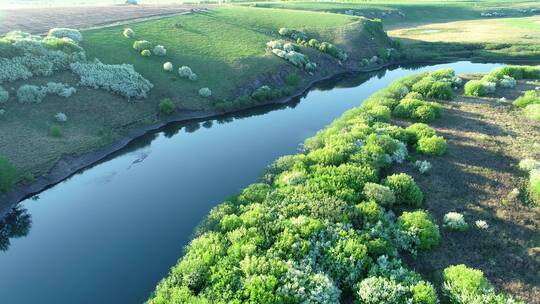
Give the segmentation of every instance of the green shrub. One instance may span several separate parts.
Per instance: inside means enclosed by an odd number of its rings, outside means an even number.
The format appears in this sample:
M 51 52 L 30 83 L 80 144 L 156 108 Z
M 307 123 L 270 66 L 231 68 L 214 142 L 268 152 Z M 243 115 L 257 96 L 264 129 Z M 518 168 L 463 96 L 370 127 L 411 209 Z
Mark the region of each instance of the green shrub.
M 416 211 L 412 212 L 405 212 L 400 216 L 398 220 L 398 224 L 401 230 L 414 235 L 418 238 L 419 244 L 417 244 L 418 248 L 422 250 L 427 250 L 435 247 L 439 245 L 440 240 L 440 236 L 439 227 L 435 224 L 433 222 L 428 214 L 424 211 Z
M 150 41 L 142 40 L 138 40 L 133 43 L 133 49 L 135 49 L 137 51 L 141 52 L 144 50 L 151 50 L 152 48 L 152 43 L 148 42 Z
M 5 103 L 8 101 L 9 97 L 9 93 L 1 86 L 0 87 L 0 104 Z
M 258 88 L 252 93 L 251 97 L 255 100 L 260 102 L 270 100 L 274 98 L 275 98 L 274 91 L 273 89 L 268 86 L 265 85 Z
M 4 193 L 10 190 L 15 184 L 17 180 L 17 171 L 15 167 L 7 160 L 1 157 L 0 158 L 0 193 Z
M 540 104 L 531 104 L 527 106 L 526 106 L 523 111 L 524 115 L 529 118 L 538 121 L 540 121 Z
M 71 40 L 67 39 L 63 39 L 47 37 L 42 40 L 42 43 L 45 48 L 51 50 L 59 51 L 63 52 L 67 54 L 71 54 L 76 53 L 83 52 L 83 49 L 77 44 Z
M 127 38 L 134 38 L 135 36 L 135 32 L 130 28 L 125 28 L 123 32 L 123 36 Z
M 435 130 L 427 125 L 428 124 L 420 123 L 414 123 L 405 129 L 408 134 L 410 135 L 410 139 L 412 144 L 416 144 L 417 143 L 419 139 L 424 138 L 435 136 L 436 134 Z
M 57 125 L 54 125 L 49 128 L 49 136 L 57 138 L 62 137 L 62 131 L 61 127 Z
M 9 59 L 15 57 L 19 55 L 20 50 L 17 49 L 10 40 L 4 38 L 0 38 L 0 57 Z
M 300 80 L 300 76 L 297 76 L 299 75 L 295 73 L 291 73 L 287 75 L 285 81 L 288 86 L 295 87 L 298 85 L 301 79 Z
M 390 188 L 395 195 L 397 204 L 402 204 L 414 207 L 421 207 L 423 200 L 423 193 L 417 185 L 412 177 L 404 173 L 394 174 L 387 177 L 384 182 L 384 185 Z
M 439 156 L 445 154 L 447 150 L 447 142 L 443 137 L 439 136 L 432 136 L 430 137 L 423 137 L 419 139 L 416 148 L 417 152 L 428 155 L 437 155 Z
M 83 37 L 79 30 L 67 28 L 54 28 L 49 30 L 48 35 L 50 37 L 54 37 L 62 39 L 63 38 L 68 38 L 78 43 L 82 41 Z
M 176 110 L 176 106 L 173 101 L 169 98 L 164 98 L 166 99 L 161 100 L 159 104 L 159 112 L 164 115 L 169 115 L 175 112 Z
M 378 105 L 370 108 L 366 113 L 372 118 L 377 121 L 382 122 L 390 122 L 391 118 L 391 110 L 386 106 L 382 105 Z
M 363 202 L 357 205 L 356 206 L 356 216 L 360 221 L 362 223 L 376 223 L 382 219 L 383 215 L 383 211 L 377 203 L 373 201 Z
M 525 92 L 524 93 L 524 94 L 515 100 L 514 101 L 513 103 L 515 106 L 523 108 L 529 105 L 536 104 L 540 104 L 540 93 L 534 90 L 530 90 Z
M 429 102 L 417 99 L 410 99 L 406 98 L 401 100 L 398 105 L 394 109 L 393 114 L 398 117 L 407 118 L 411 118 L 418 121 L 425 122 L 430 122 L 439 117 L 440 115 L 440 106 L 433 102 Z
M 20 103 L 41 103 L 45 97 L 47 93 L 43 88 L 33 85 L 22 85 L 17 91 L 17 98 Z
M 439 99 L 448 100 L 452 99 L 453 95 L 452 87 L 450 82 L 441 80 L 437 80 L 434 78 L 429 76 L 424 78 L 420 81 L 416 83 L 412 87 L 412 91 L 417 92 L 428 98 L 434 98 Z
M 146 49 L 141 51 L 141 56 L 146 57 L 150 57 L 151 55 L 151 51 Z
M 464 89 L 464 95 L 467 96 L 479 97 L 486 96 L 495 92 L 496 86 L 496 84 L 492 82 L 487 82 L 483 80 L 470 80 L 465 84 Z
M 413 298 L 412 304 L 437 304 L 438 302 L 437 294 L 434 287 L 430 283 L 423 281 L 421 281 L 412 288 Z
M 482 294 L 488 292 L 491 288 L 489 281 L 484 276 L 483 272 L 479 270 L 470 268 L 462 264 L 445 268 L 443 272 L 444 289 L 451 300 L 453 300 L 452 303 L 461 304 L 460 300 L 456 301 L 460 294 Z
M 417 108 L 413 111 L 412 117 L 415 121 L 426 122 L 430 122 L 435 120 L 438 116 L 438 109 L 430 105 L 424 105 Z

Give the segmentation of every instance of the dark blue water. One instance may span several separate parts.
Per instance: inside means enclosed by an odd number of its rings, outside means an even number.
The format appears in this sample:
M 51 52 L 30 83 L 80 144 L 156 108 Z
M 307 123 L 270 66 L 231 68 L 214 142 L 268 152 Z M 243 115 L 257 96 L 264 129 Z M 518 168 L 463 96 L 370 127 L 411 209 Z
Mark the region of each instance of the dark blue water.
M 259 109 L 234 117 L 224 117 L 217 120 L 174 125 L 144 137 L 108 159 L 40 194 L 38 199 L 29 199 L 21 203 L 21 210 L 27 209 L 32 222 L 27 236 L 11 239 L 8 250 L 0 252 L 0 303 L 18 304 L 35 303 L 139 303 L 144 301 L 181 255 L 183 247 L 189 242 L 194 228 L 201 221 L 211 208 L 249 184 L 256 181 L 264 167 L 280 156 L 297 152 L 299 144 L 349 109 L 359 105 L 365 98 L 399 78 L 417 72 L 442 68 L 454 68 L 457 73 L 486 72 L 500 65 L 459 62 L 415 69 L 403 68 L 350 78 L 341 81 L 323 83 L 301 99 L 286 106 Z

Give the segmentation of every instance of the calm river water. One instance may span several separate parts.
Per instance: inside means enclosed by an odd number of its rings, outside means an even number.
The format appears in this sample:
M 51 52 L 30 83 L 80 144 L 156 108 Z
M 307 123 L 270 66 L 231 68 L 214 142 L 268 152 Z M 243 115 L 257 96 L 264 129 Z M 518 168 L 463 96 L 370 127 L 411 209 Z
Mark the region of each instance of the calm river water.
M 418 68 L 398 68 L 367 75 L 354 76 L 342 80 L 322 83 L 302 98 L 284 106 L 262 108 L 236 115 L 212 120 L 173 125 L 139 139 L 106 160 L 20 204 L 20 210 L 26 210 L 32 222 L 27 236 L 11 239 L 0 254 L 0 302 L 12 304 L 41 303 L 139 303 L 144 302 L 157 283 L 180 258 L 184 247 L 190 240 L 193 230 L 212 207 L 256 180 L 264 168 L 279 156 L 295 153 L 304 139 L 313 135 L 348 109 L 360 105 L 365 98 L 398 78 L 417 72 L 442 68 L 453 68 L 458 73 L 485 72 L 501 65 L 459 62 Z

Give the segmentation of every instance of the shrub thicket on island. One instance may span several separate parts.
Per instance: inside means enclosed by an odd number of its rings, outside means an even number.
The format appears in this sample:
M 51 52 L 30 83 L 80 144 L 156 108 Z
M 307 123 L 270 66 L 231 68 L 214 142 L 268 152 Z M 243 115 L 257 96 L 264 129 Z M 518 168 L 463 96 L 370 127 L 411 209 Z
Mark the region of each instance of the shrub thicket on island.
M 516 84 L 516 80 L 523 79 L 540 79 L 540 68 L 536 67 L 522 66 L 508 66 L 496 69 L 485 75 L 479 80 L 471 80 L 465 84 L 464 93 L 467 96 L 480 97 L 489 95 L 494 93 L 497 87 L 510 88 L 514 87 Z
M 339 303 L 342 290 L 351 290 L 357 300 L 363 303 L 438 303 L 434 287 L 404 265 L 399 252 L 407 251 L 412 253 L 433 248 L 440 242 L 439 229 L 426 211 L 411 210 L 422 206 L 423 194 L 412 178 L 404 173 L 383 176 L 393 165 L 404 161 L 407 156 L 408 145 L 412 146 L 419 138 L 436 136 L 427 126 L 417 125 L 408 130 L 390 123 L 392 112 L 414 85 L 430 74 L 421 74 L 402 79 L 370 97 L 361 107 L 350 110 L 328 127 L 305 141 L 303 153 L 282 157 L 269 166 L 259 183 L 251 185 L 212 210 L 187 248 L 185 255 L 158 286 L 149 303 L 281 303 Z M 397 217 L 395 213 L 404 208 L 410 209 Z M 269 93 L 269 87 L 260 90 Z

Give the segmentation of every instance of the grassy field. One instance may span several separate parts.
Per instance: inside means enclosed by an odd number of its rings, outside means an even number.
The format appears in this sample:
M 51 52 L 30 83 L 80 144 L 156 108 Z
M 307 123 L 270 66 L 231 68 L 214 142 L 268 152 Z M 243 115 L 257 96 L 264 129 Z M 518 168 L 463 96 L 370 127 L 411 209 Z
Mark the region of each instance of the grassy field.
M 424 24 L 445 22 L 461 20 L 469 20 L 483 18 L 481 14 L 488 12 L 498 12 L 503 13 L 507 16 L 519 17 L 532 14 L 530 9 L 540 9 L 540 5 L 537 1 L 529 0 L 518 1 L 498 0 L 470 1 L 443 1 L 417 0 L 395 1 L 376 0 L 376 1 L 311 2 L 296 1 L 278 2 L 259 2 L 254 5 L 264 7 L 331 12 L 344 14 L 347 11 L 370 18 L 380 18 L 384 23 L 386 29 L 392 29 Z
M 155 85 L 146 99 L 136 102 L 129 102 L 124 98 L 105 91 L 82 87 L 77 87 L 77 93 L 67 99 L 56 96 L 47 96 L 41 104 L 22 104 L 17 102 L 16 91 L 22 85 L 29 84 L 42 86 L 51 81 L 77 86 L 78 77 L 68 71 L 59 72 L 47 77 L 38 77 L 1 84 L 10 94 L 9 101 L 0 107 L 7 112 L 0 118 L 0 155 L 15 165 L 21 174 L 37 176 L 47 172 L 62 156 L 82 153 L 111 144 L 134 128 L 159 122 L 162 117 L 158 113 L 158 103 L 165 98 L 170 98 L 180 111 L 194 110 L 215 113 L 215 104 L 245 95 L 249 96 L 257 88 L 264 85 L 279 87 L 285 86 L 285 77 L 291 73 L 299 75 L 300 81 L 291 91 L 303 89 L 311 81 L 330 75 L 339 69 L 346 70 L 327 55 L 310 48 L 301 48 L 315 62 L 321 63 L 321 68 L 310 74 L 267 52 L 266 43 L 271 40 L 279 39 L 278 28 L 285 27 L 304 30 L 313 37 L 332 42 L 358 55 L 372 56 L 389 42 L 383 32 L 379 30 L 380 40 L 369 40 L 376 32 L 363 30 L 365 19 L 335 14 L 226 6 L 210 11 L 83 31 L 84 40 L 81 45 L 86 51 L 88 60 L 98 59 L 107 64 L 132 64 L 139 73 Z M 135 31 L 137 40 L 149 40 L 153 45 L 162 44 L 167 50 L 166 56 L 143 57 L 132 46 L 135 40 L 122 36 L 123 29 L 128 26 Z M 68 122 L 60 125 L 62 136 L 50 136 L 50 130 L 57 125 L 53 115 L 63 111 L 69 118 Z M 189 66 L 199 77 L 195 82 L 178 76 L 177 69 L 184 65 Z M 205 87 L 211 88 L 212 97 L 201 97 L 198 90 Z M 172 72 L 163 71 L 164 62 L 171 62 L 175 65 Z M 243 105 L 250 106 L 250 100 Z

